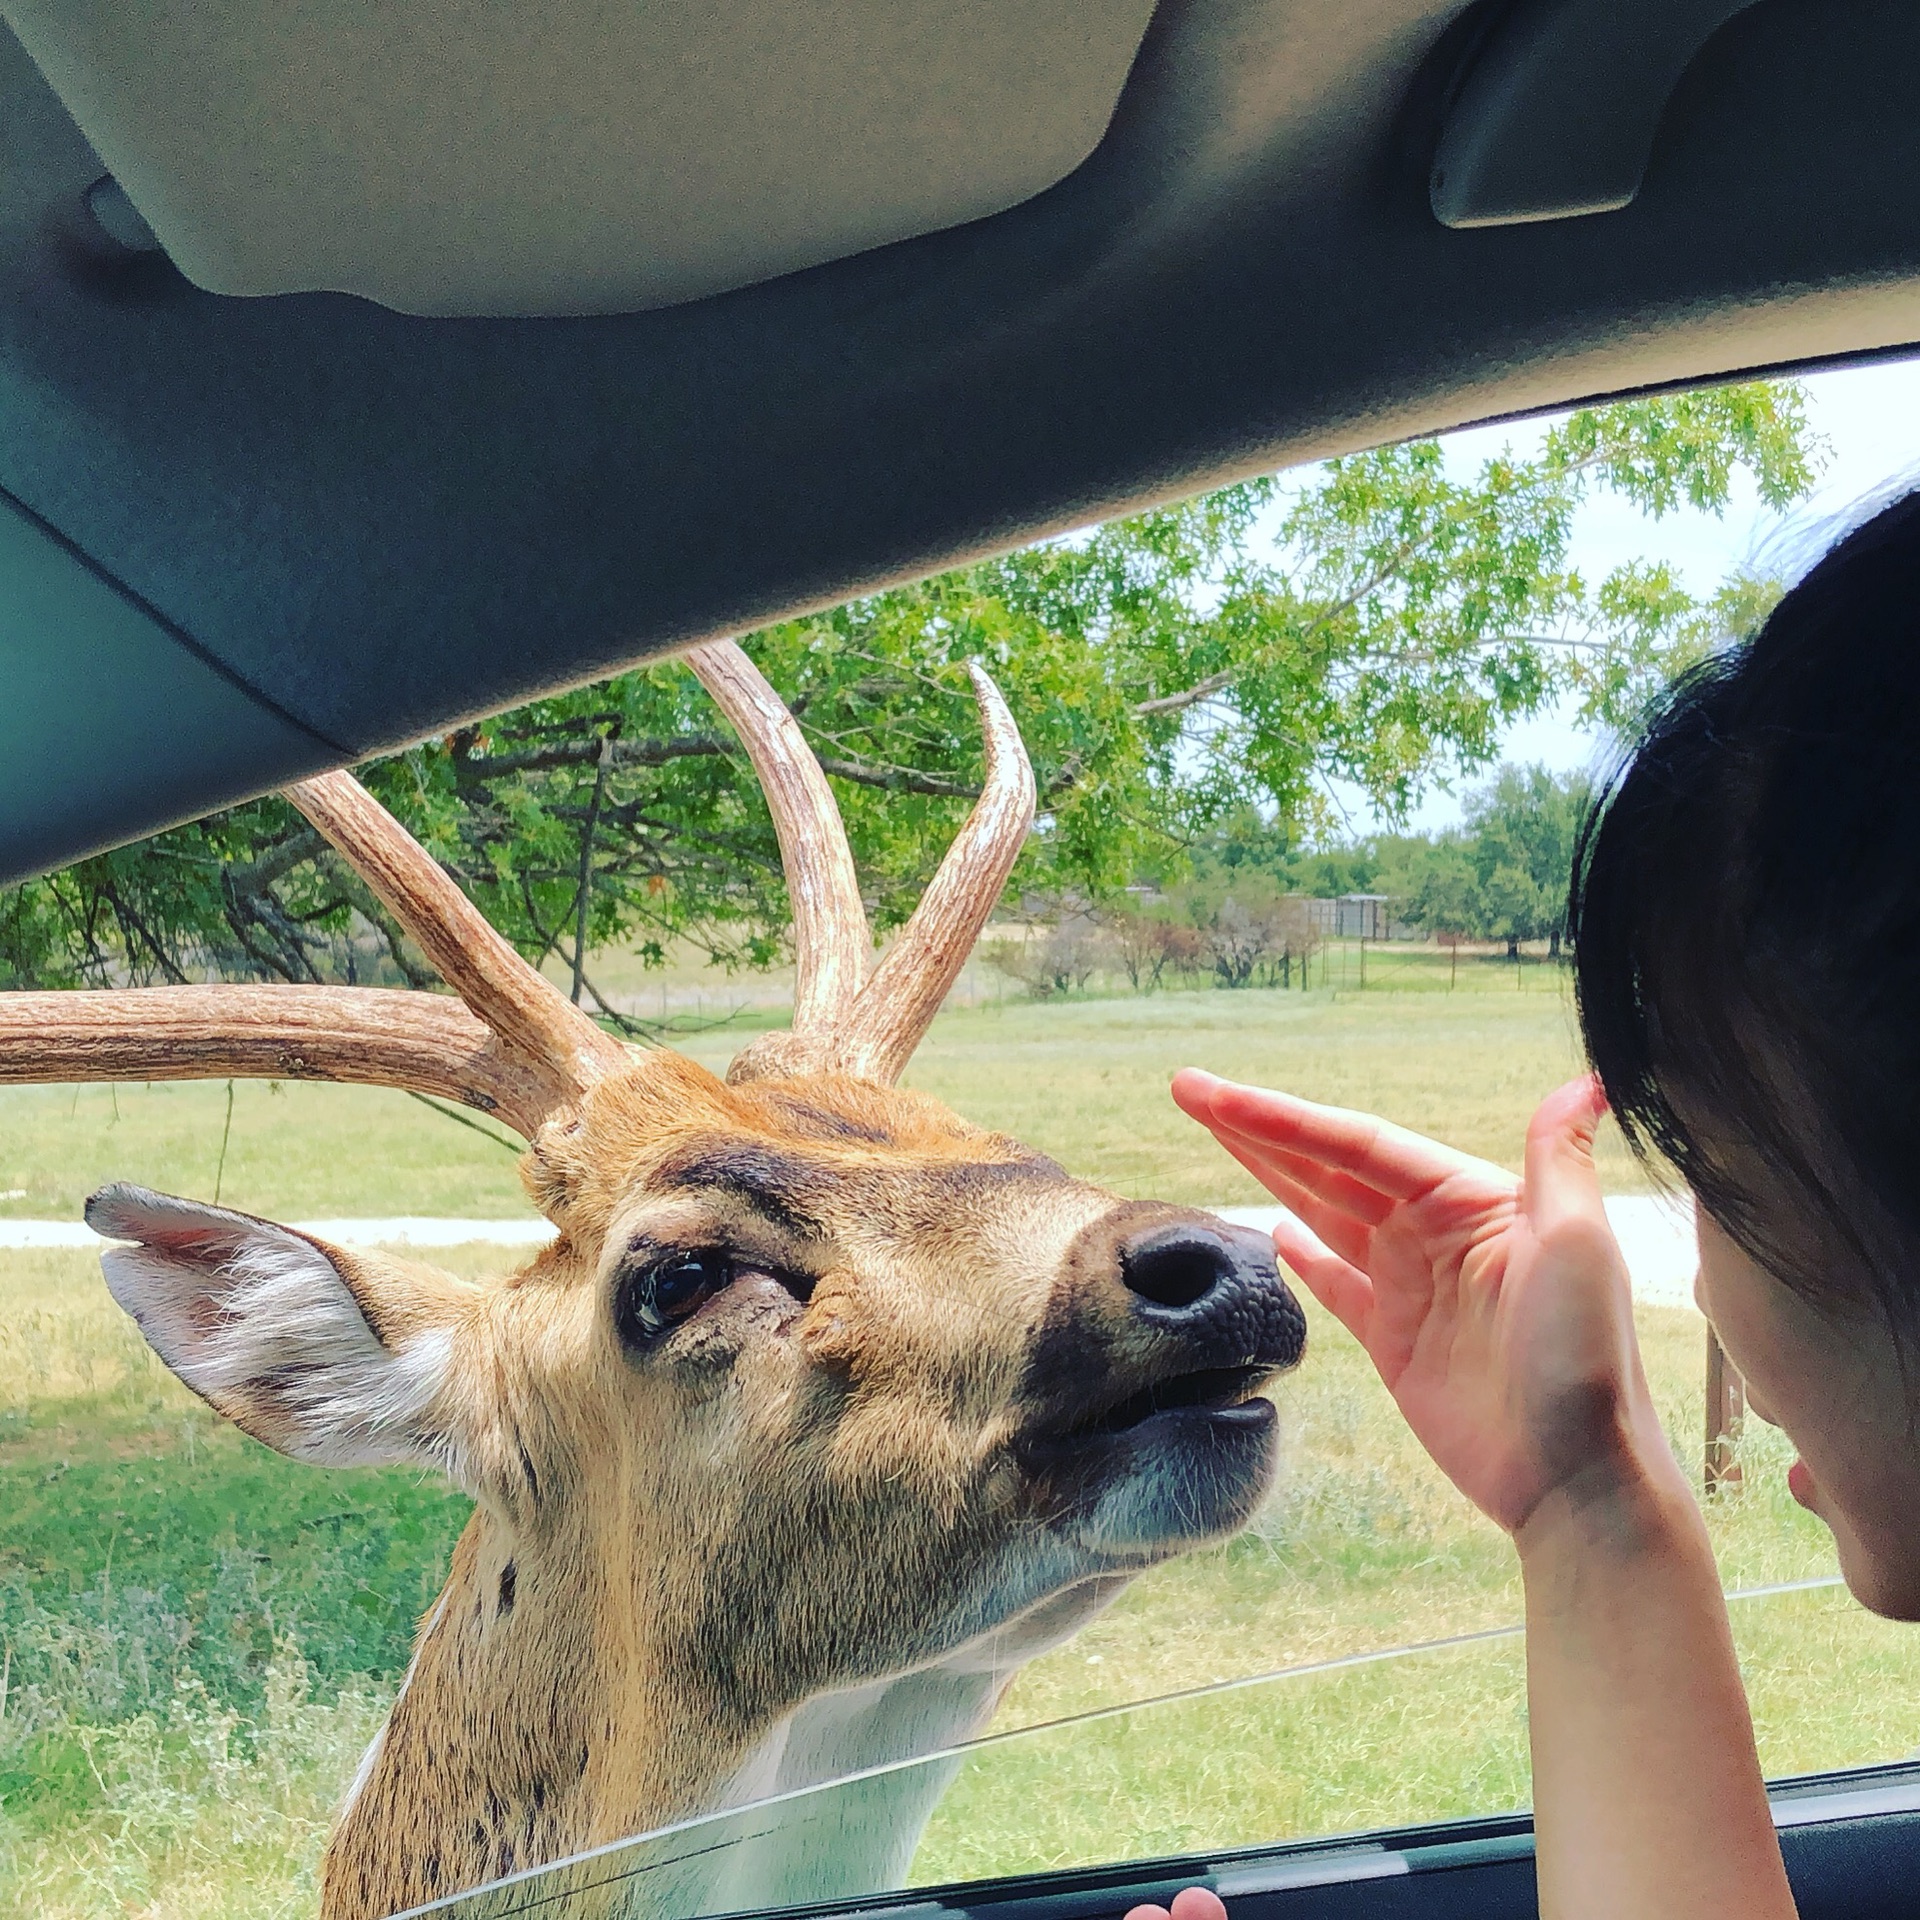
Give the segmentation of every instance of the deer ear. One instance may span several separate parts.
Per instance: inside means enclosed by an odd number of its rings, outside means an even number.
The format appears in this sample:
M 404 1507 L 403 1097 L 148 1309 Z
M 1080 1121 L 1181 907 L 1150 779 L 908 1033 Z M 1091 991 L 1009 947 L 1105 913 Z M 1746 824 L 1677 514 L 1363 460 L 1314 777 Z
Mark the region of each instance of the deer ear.
M 242 1214 L 125 1185 L 112 1185 L 90 1198 L 84 1217 L 97 1234 L 121 1242 L 101 1255 L 107 1286 L 166 1364 L 182 1381 L 255 1438 L 293 1458 L 330 1467 L 415 1463 L 437 1467 L 459 1480 L 460 1445 L 444 1414 L 467 1286 L 450 1276 L 409 1268 L 407 1298 L 381 1300 L 380 1267 L 284 1227 Z

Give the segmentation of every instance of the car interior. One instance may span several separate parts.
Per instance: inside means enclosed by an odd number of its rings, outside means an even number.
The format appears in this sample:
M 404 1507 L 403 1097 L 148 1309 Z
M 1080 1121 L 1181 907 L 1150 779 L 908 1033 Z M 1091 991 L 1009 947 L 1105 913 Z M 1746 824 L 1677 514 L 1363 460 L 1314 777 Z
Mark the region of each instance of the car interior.
M 426 9 L 3 0 L 0 81 L 0 885 L 615 669 L 1256 472 L 1588 400 L 1920 351 L 1920 11 L 1889 0 L 1125 0 L 708 0 L 705 6 L 450 0 Z M 1519 1916 L 1536 1911 L 1527 1816 L 1488 1817 L 1161 1859 L 1015 1862 L 959 1886 L 854 1889 L 794 1911 L 1094 1920 L 1199 1881 L 1241 1916 Z M 461 1894 L 435 1909 L 464 1916 L 753 1910 L 754 1806 Z M 1775 1814 L 1803 1915 L 1891 1915 L 1920 1867 L 1920 1765 L 1887 1764 L 1778 1782 Z M 910 1763 L 964 1775 L 1049 1741 L 1150 1739 L 1175 1700 Z M 872 1775 L 810 1790 L 803 1819 L 869 1819 L 890 1783 Z M 741 1859 L 688 1905 L 673 1895 L 676 1865 L 721 1849 Z

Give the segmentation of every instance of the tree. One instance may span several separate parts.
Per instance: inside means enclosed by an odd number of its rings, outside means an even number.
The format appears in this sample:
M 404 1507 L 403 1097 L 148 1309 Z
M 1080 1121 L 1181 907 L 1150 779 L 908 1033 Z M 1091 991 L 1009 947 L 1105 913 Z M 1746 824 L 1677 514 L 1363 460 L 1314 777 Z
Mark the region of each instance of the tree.
M 1104 955 L 1099 927 L 1083 910 L 1070 906 L 1025 928 L 1026 938 L 1000 938 L 989 943 L 984 950 L 987 963 L 1023 984 L 1034 998 L 1045 999 L 1081 991 L 1099 968 Z
M 1487 937 L 1505 941 L 1509 960 L 1518 961 L 1520 941 L 1537 937 L 1549 909 L 1542 891 L 1525 872 L 1508 864 L 1491 869 L 1478 883 L 1476 891 L 1479 924 L 1476 931 Z
M 1198 961 L 1211 970 L 1219 987 L 1234 989 L 1254 984 L 1291 986 L 1296 966 L 1303 968 L 1320 943 L 1303 896 L 1285 892 L 1272 877 L 1250 871 L 1230 881 L 1198 882 L 1181 891 L 1180 903 L 1195 933 Z
M 833 779 L 880 927 L 908 912 L 977 788 L 980 746 L 961 663 L 979 656 L 998 677 L 1027 735 L 1042 791 L 1042 822 L 1013 881 L 1015 890 L 1103 901 L 1140 875 L 1178 880 L 1198 843 L 1229 817 L 1252 815 L 1290 843 L 1331 821 L 1325 782 L 1352 780 L 1389 813 L 1403 811 L 1434 776 L 1489 765 L 1505 724 L 1571 691 L 1588 717 L 1620 724 L 1668 670 L 1753 618 L 1766 586 L 1741 582 L 1698 602 L 1659 568 L 1627 567 L 1589 584 L 1566 561 L 1574 511 L 1596 490 L 1615 493 L 1658 515 L 1683 501 L 1717 511 L 1739 470 L 1776 506 L 1806 490 L 1815 457 L 1797 387 L 1765 383 L 1578 411 L 1550 430 L 1532 458 L 1504 454 L 1459 480 L 1432 441 L 1347 457 L 1303 475 L 1253 481 L 766 630 L 748 646 L 795 710 Z M 778 953 L 787 909 L 770 821 L 740 751 L 684 668 L 663 662 L 457 730 L 364 770 L 376 793 L 458 874 L 487 915 L 529 956 L 559 955 L 589 1002 L 593 948 L 619 938 L 656 957 L 685 936 L 725 963 L 761 964 Z M 290 979 L 429 977 L 399 931 L 289 807 L 265 799 L 0 896 L 0 982 L 15 985 L 170 979 L 198 973 Z
M 1402 915 L 1410 924 L 1440 935 L 1474 935 L 1485 918 L 1471 851 L 1459 834 L 1448 834 L 1426 845 L 1423 857 L 1407 861 L 1400 898 Z
M 1467 929 L 1507 941 L 1510 957 L 1517 958 L 1520 940 L 1548 938 L 1557 957 L 1565 928 L 1567 901 L 1575 839 L 1589 799 L 1589 783 L 1582 774 L 1556 776 L 1543 766 L 1503 767 L 1495 780 L 1471 797 L 1466 811 L 1473 868 L 1479 896 L 1480 927 Z
M 1429 839 L 1407 838 L 1373 843 L 1380 890 L 1394 895 L 1404 919 L 1435 933 L 1504 940 L 1513 959 L 1522 940 L 1548 938 L 1556 955 L 1562 938 L 1574 843 L 1590 794 L 1584 774 L 1557 775 L 1537 766 L 1502 766 L 1495 779 L 1469 796 L 1465 828 Z

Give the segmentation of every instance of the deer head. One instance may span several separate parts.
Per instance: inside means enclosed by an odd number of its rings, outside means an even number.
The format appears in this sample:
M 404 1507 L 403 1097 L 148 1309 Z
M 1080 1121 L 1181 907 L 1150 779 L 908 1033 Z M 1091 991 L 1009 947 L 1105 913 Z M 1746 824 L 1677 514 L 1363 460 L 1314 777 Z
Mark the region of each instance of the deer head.
M 274 1448 L 321 1465 L 419 1461 L 448 1473 L 477 1503 L 388 1725 L 364 1764 L 328 1853 L 323 1909 L 336 1920 L 384 1914 L 647 1827 L 947 1744 L 981 1726 L 1017 1666 L 1072 1631 L 1142 1568 L 1245 1523 L 1275 1467 L 1274 1411 L 1257 1390 L 1301 1353 L 1303 1322 L 1264 1242 L 1195 1211 L 1119 1199 L 895 1082 L 1002 890 L 1034 812 L 1033 778 L 1014 723 L 985 673 L 973 672 L 989 753 L 985 792 L 907 926 L 877 965 L 838 809 L 792 717 L 737 646 L 721 642 L 687 656 L 744 741 L 774 814 L 794 908 L 797 984 L 793 1029 L 747 1047 L 723 1082 L 672 1052 L 630 1050 L 591 1022 L 495 934 L 446 873 L 344 772 L 288 793 L 406 927 L 460 998 L 363 989 L 222 986 L 0 996 L 0 1079 L 321 1076 L 449 1095 L 507 1120 L 528 1140 L 522 1178 L 559 1236 L 524 1272 L 485 1285 L 196 1202 L 113 1186 L 90 1202 L 111 1289 L 170 1367 L 221 1412 Z M 881 1862 L 840 1862 L 850 1883 L 906 1864 L 924 1808 L 880 1839 Z

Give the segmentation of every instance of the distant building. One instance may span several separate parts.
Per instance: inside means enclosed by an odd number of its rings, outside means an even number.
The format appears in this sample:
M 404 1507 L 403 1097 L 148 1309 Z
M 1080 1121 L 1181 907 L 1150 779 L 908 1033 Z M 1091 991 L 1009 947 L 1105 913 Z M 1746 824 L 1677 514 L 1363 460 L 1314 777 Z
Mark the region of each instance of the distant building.
M 1362 939 L 1379 940 L 1389 937 L 1388 896 L 1355 893 L 1340 896 L 1336 902 L 1336 937 L 1346 939 Z
M 1323 938 L 1347 940 L 1419 939 L 1419 931 L 1391 918 L 1391 899 L 1387 895 L 1355 893 L 1333 899 L 1309 898 L 1304 901 L 1313 930 Z

